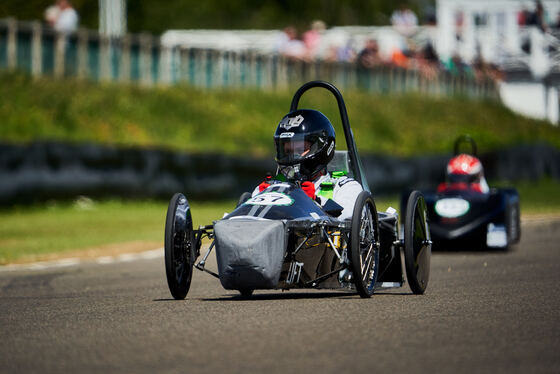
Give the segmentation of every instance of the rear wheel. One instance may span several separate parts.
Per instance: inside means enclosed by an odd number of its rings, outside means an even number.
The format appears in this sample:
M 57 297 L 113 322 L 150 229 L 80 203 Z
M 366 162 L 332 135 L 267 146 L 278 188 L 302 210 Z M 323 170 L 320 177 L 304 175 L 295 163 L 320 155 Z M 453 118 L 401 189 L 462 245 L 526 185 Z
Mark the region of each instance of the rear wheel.
M 349 246 L 351 266 L 355 286 L 358 293 L 362 298 L 368 298 L 373 295 L 379 269 L 379 237 L 378 220 L 376 208 L 373 198 L 368 191 L 361 192 L 356 201 L 351 222 L 351 233 Z
M 418 294 L 423 294 L 427 288 L 429 277 L 430 269 L 431 249 L 432 245 L 427 218 L 427 210 L 425 201 L 423 195 L 418 191 L 413 191 L 410 195 L 407 204 L 405 219 L 404 245 L 405 257 L 405 265 L 408 282 L 413 293 Z
M 513 244 L 519 242 L 520 237 L 521 233 L 519 200 L 517 196 L 514 198 L 510 198 L 511 201 L 508 202 L 506 210 L 506 224 L 508 236 L 508 244 Z
M 190 208 L 187 200 L 184 195 L 177 193 L 172 198 L 169 204 L 166 220 L 165 233 L 165 263 L 167 280 L 170 292 L 175 299 L 184 299 L 188 293 L 191 283 L 194 258 L 194 238 Z

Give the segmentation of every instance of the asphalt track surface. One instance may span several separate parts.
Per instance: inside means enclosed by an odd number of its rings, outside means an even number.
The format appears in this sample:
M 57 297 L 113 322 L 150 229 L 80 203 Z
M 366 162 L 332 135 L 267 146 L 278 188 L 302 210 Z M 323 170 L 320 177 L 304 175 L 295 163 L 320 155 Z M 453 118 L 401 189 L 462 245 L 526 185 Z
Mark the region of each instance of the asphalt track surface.
M 188 300 L 172 301 L 166 284 L 162 257 L 101 265 L 92 263 L 39 270 L 0 271 L 0 373 L 155 373 L 281 372 L 354 373 L 376 372 L 493 373 L 560 373 L 560 244 L 560 220 L 524 223 L 521 243 L 507 252 L 448 252 L 433 254 L 431 278 L 427 293 L 422 296 L 412 295 L 408 287 L 380 293 L 369 299 L 339 292 L 320 291 L 258 292 L 249 300 L 241 299 L 236 292 L 223 290 L 217 279 L 196 270 Z

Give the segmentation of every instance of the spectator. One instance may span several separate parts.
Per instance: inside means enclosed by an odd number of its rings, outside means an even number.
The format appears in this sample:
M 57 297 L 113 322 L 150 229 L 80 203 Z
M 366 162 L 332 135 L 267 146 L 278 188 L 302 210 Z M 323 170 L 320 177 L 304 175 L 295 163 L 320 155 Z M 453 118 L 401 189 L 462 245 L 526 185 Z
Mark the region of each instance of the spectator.
M 379 53 L 379 47 L 376 39 L 368 39 L 363 49 L 359 53 L 357 59 L 359 66 L 366 68 L 371 68 L 382 65 L 383 61 Z
M 463 11 L 457 11 L 455 14 L 455 37 L 457 41 L 462 41 L 463 39 L 464 14 Z
M 305 46 L 304 42 L 297 38 L 297 31 L 293 26 L 289 26 L 284 29 L 284 32 L 277 46 L 278 52 L 283 55 L 292 59 L 305 60 L 307 57 L 307 50 Z
M 405 69 L 409 67 L 409 60 L 405 53 L 399 49 L 394 49 L 391 54 L 391 63 L 393 66 Z
M 47 23 L 49 26 L 54 28 L 55 24 L 57 20 L 60 15 L 61 10 L 58 4 L 55 4 L 50 6 L 45 10 L 44 14 L 44 18 Z
M 457 52 L 455 52 L 445 65 L 447 71 L 453 75 L 462 75 L 471 71 L 469 66 L 465 63 Z
M 322 35 L 326 29 L 326 26 L 324 22 L 320 20 L 317 20 L 312 22 L 310 30 L 306 31 L 303 35 L 303 42 L 307 50 L 308 57 L 311 59 L 314 59 L 318 57 L 321 44 Z
M 391 22 L 394 28 L 399 32 L 404 35 L 410 36 L 415 32 L 418 24 L 418 19 L 414 12 L 408 8 L 403 4 L 400 9 L 394 11 L 391 17 Z
M 328 51 L 326 58 L 327 61 L 336 62 L 354 62 L 356 59 L 356 52 L 354 48 L 354 40 L 350 38 L 351 39 L 345 40 L 338 40 L 331 44 Z
M 347 42 L 342 46 L 338 47 L 336 51 L 337 61 L 344 62 L 354 62 L 356 58 L 356 51 L 354 45 L 355 41 L 351 38 L 347 40 Z
M 530 14 L 527 20 L 526 24 L 529 26 L 537 26 L 544 33 L 547 29 L 545 18 L 544 8 L 540 0 L 536 0 L 535 3 L 535 11 Z
M 60 0 L 56 3 L 60 11 L 54 23 L 54 27 L 56 31 L 64 33 L 68 33 L 75 32 L 78 26 L 78 15 L 76 11 L 68 0 Z
M 523 26 L 527 25 L 527 23 L 531 16 L 531 14 L 527 8 L 523 7 L 522 6 L 522 10 L 518 13 L 517 17 L 517 21 L 519 26 Z
M 436 78 L 438 73 L 440 69 L 440 65 L 439 58 L 435 50 L 429 41 L 424 47 L 416 52 L 414 60 L 416 67 L 423 77 L 428 79 L 432 79 Z

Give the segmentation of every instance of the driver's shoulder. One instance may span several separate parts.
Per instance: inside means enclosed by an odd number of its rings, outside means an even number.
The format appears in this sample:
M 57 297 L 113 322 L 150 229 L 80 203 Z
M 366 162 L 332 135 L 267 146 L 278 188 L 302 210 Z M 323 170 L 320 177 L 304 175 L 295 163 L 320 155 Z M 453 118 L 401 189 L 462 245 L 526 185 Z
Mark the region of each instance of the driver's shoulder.
M 332 181 L 337 187 L 341 188 L 345 186 L 353 186 L 360 185 L 355 179 L 346 175 L 342 175 L 344 176 L 334 177 L 330 176 Z

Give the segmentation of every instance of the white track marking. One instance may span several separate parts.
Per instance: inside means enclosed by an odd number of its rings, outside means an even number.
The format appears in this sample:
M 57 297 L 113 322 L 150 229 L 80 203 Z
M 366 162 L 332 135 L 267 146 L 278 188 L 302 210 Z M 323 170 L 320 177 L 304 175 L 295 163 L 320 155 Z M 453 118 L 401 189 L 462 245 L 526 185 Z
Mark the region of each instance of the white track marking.
M 41 270 L 74 266 L 86 263 L 96 263 L 101 265 L 142 260 L 154 259 L 163 257 L 163 248 L 159 248 L 138 253 L 127 253 L 114 256 L 105 256 L 94 258 L 87 258 L 83 259 L 77 258 L 71 258 L 49 261 L 45 261 L 23 264 L 16 264 L 0 266 L 0 272 L 23 270 Z

